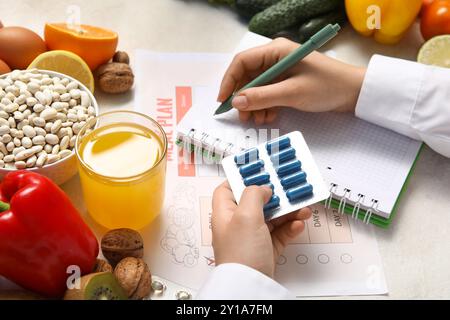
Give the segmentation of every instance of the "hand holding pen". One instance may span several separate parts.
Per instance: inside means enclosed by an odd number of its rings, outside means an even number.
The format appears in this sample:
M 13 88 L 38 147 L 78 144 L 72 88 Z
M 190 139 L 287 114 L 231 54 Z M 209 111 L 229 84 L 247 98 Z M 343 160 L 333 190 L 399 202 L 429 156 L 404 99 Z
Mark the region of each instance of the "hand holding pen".
M 302 111 L 315 112 L 325 112 L 330 111 L 353 112 L 355 107 L 365 74 L 366 69 L 352 66 L 328 57 L 315 51 L 311 53 L 281 74 L 268 84 L 242 90 L 240 89 L 294 51 L 300 46 L 296 43 L 285 39 L 279 38 L 266 45 L 250 49 L 236 55 L 223 78 L 217 100 L 224 103 L 233 93 L 237 93 L 230 99 L 232 107 L 238 109 L 241 121 L 248 121 L 253 117 L 256 124 L 261 124 L 275 121 L 277 114 L 277 107 L 291 107 Z

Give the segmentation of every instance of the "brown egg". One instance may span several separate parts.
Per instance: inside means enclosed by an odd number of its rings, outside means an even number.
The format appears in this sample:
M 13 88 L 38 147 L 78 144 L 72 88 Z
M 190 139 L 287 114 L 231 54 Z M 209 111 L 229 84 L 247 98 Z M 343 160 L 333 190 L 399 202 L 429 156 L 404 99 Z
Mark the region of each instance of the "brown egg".
M 40 54 L 46 51 L 46 47 L 45 43 L 39 35 L 28 29 L 20 27 L 4 27 L 0 29 L 0 59 L 7 63 L 11 69 L 26 69 L 31 62 Z
M 7 64 L 2 60 L 0 58 L 0 75 L 11 72 L 11 70 Z

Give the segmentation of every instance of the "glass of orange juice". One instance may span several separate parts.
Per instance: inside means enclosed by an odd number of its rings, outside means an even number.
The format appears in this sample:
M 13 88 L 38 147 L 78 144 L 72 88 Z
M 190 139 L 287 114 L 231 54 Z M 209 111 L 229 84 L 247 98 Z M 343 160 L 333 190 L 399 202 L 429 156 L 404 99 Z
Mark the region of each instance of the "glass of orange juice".
M 167 143 L 167 138 L 163 129 L 156 121 L 145 115 L 131 111 L 115 111 L 102 114 L 95 118 L 84 126 L 78 134 L 75 147 L 78 160 L 79 171 L 85 202 L 89 213 L 95 221 L 109 229 L 120 228 L 140 229 L 151 222 L 160 212 L 164 201 Z

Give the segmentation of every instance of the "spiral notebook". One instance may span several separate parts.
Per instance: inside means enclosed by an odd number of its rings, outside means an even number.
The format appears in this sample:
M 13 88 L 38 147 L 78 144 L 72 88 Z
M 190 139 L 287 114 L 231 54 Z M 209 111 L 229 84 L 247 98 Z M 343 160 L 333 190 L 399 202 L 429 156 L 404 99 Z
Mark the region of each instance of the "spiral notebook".
M 342 213 L 350 214 L 353 218 L 382 227 L 388 227 L 392 221 L 398 203 L 421 149 L 422 143 L 391 131 L 356 118 L 352 115 L 339 113 L 306 113 L 284 108 L 280 109 L 278 119 L 270 125 L 255 126 L 252 122 L 245 124 L 239 121 L 237 111 L 233 110 L 216 118 L 212 116 L 218 105 L 215 101 L 218 87 L 212 89 L 200 88 L 193 94 L 201 95 L 199 105 L 194 105 L 178 126 L 177 131 L 177 143 L 186 150 L 203 154 L 204 161 L 219 161 L 226 156 L 295 130 L 301 131 L 305 138 L 324 178 L 329 185 L 331 197 L 326 201 L 326 205 L 335 207 Z M 238 51 L 266 42 L 267 38 L 248 33 L 241 42 Z

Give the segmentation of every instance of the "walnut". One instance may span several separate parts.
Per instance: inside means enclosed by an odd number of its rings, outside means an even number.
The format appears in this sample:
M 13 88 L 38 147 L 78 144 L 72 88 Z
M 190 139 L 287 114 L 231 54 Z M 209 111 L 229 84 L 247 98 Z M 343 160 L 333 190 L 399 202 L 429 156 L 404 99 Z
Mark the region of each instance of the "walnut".
M 101 246 L 102 252 L 106 259 L 110 262 L 112 266 L 115 266 L 118 262 L 127 257 L 143 258 L 143 239 L 137 231 L 130 229 L 123 228 L 119 229 L 111 230 L 104 235 L 101 241 Z
M 117 51 L 113 57 L 112 60 L 114 62 L 129 64 L 130 60 L 128 54 L 126 52 L 122 51 Z
M 111 265 L 106 261 L 102 259 L 97 259 L 93 270 L 92 273 L 105 272 L 113 272 L 113 269 Z
M 133 85 L 134 81 L 134 75 L 129 65 L 125 63 L 113 62 L 101 65 L 96 72 L 99 86 L 102 91 L 113 94 L 124 93 L 130 90 Z
M 149 296 L 152 290 L 151 283 L 151 274 L 149 269 L 146 263 L 141 259 L 132 257 L 128 257 L 120 261 L 114 270 L 114 274 L 122 287 L 130 299 L 135 300 L 140 300 L 145 298 Z

